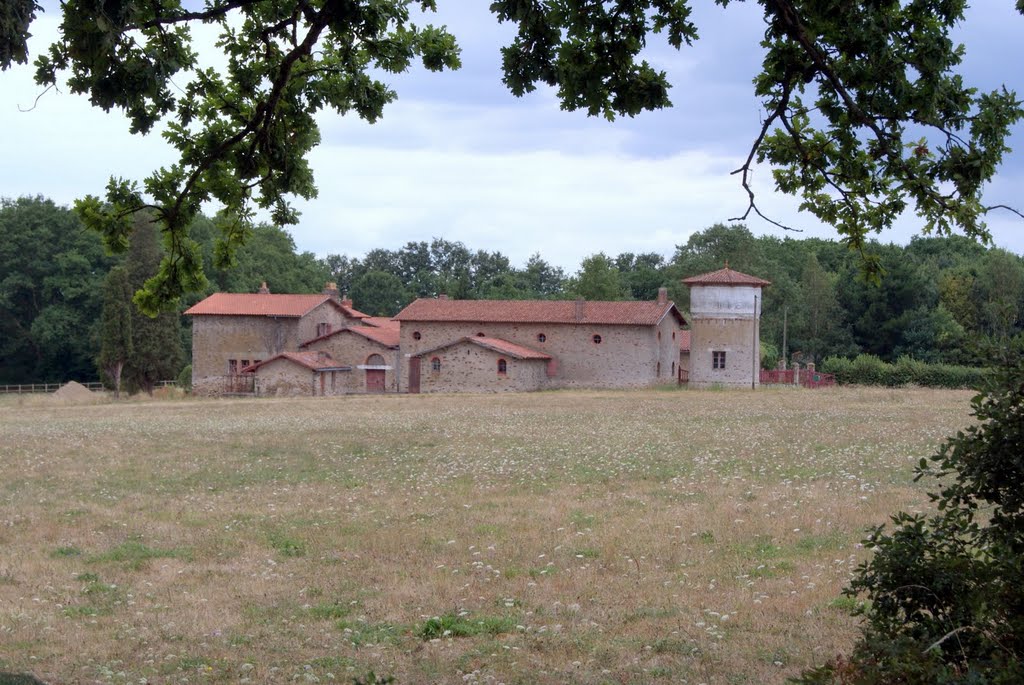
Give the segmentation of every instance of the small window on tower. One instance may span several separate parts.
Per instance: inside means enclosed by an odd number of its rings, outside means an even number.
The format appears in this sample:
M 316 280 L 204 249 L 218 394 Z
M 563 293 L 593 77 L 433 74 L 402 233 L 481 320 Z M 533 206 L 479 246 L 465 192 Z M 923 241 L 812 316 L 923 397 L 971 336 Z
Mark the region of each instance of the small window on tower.
M 546 335 L 543 333 L 538 333 L 537 338 L 538 342 L 542 343 L 546 342 Z
M 505 359 L 499 359 L 497 363 L 497 369 L 498 375 L 507 375 L 507 363 Z
M 436 373 L 440 372 L 441 368 L 441 361 L 438 357 L 434 357 L 431 361 L 431 370 Z
M 714 370 L 724 370 L 726 367 L 726 351 L 712 351 L 712 365 Z
M 412 335 L 413 339 L 417 341 L 421 340 L 422 336 L 420 332 L 418 331 L 414 331 Z
M 600 344 L 602 341 L 602 336 L 598 334 L 594 334 L 592 339 L 595 344 Z

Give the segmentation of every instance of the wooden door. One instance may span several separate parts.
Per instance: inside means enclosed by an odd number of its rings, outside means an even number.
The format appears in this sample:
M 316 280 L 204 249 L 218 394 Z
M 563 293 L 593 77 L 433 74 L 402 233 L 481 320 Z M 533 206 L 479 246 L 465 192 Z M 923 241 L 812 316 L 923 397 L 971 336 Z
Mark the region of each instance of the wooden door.
M 421 361 L 419 357 L 411 357 L 409 361 L 409 370 L 408 393 L 416 394 L 420 392 L 420 363 Z
M 385 392 L 385 370 L 381 369 L 366 369 L 366 389 L 368 393 L 381 393 Z

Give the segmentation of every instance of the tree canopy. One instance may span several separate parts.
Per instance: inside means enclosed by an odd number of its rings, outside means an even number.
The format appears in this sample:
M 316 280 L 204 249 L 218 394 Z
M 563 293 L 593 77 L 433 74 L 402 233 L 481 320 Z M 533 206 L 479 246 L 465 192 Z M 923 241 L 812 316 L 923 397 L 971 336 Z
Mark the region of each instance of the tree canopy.
M 272 3 L 259 0 L 206 0 L 201 10 L 179 0 L 69 0 L 61 5 L 60 39 L 36 60 L 36 80 L 43 87 L 65 82 L 71 92 L 87 94 L 95 107 L 123 109 L 134 132 L 144 133 L 163 121 L 165 136 L 180 154 L 176 164 L 156 170 L 144 182 L 112 177 L 105 198 L 86 196 L 75 207 L 87 225 L 100 231 L 110 249 L 126 250 L 136 212 L 153 211 L 163 226 L 166 256 L 135 300 L 147 311 L 168 306 L 185 291 L 203 290 L 205 279 L 200 244 L 188 230 L 204 203 L 220 204 L 215 267 L 226 268 L 249 236 L 255 211 L 263 209 L 280 225 L 297 220 L 288 199 L 317 193 L 307 157 L 320 138 L 314 115 L 325 108 L 375 121 L 397 94 L 385 84 L 384 75 L 408 69 L 415 60 L 432 71 L 459 67 L 459 47 L 447 29 L 415 23 L 420 13 L 436 9 L 434 0 L 292 0 Z M 1021 118 L 1022 107 L 1012 90 L 976 91 L 956 73 L 964 52 L 950 37 L 951 28 L 962 19 L 967 0 L 928 0 L 837 3 L 830 0 L 762 0 L 765 24 L 762 70 L 753 86 L 765 112 L 737 174 L 750 199 L 747 214 L 760 212 L 749 181 L 755 162 L 771 163 L 777 189 L 801 197 L 801 207 L 832 226 L 855 248 L 907 209 L 921 216 L 924 230 L 987 238 L 983 192 L 1005 154 L 1011 126 Z M 670 78 L 645 60 L 647 45 L 659 33 L 678 50 L 698 39 L 689 0 L 625 0 L 621 2 L 495 0 L 490 6 L 498 21 L 513 24 L 517 36 L 502 50 L 505 85 L 517 96 L 543 85 L 554 87 L 563 108 L 611 118 L 669 106 Z M 34 0 L 14 0 L 0 10 L 0 68 L 28 60 L 27 37 L 38 6 Z M 222 73 L 202 66 L 188 28 L 200 22 L 217 25 L 228 66 Z M 740 0 L 715 0 L 724 8 Z

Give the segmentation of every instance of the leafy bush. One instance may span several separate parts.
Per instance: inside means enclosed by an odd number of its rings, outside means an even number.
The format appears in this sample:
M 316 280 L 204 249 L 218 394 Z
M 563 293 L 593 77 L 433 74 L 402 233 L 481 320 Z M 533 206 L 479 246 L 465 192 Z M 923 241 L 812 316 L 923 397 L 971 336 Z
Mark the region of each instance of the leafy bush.
M 853 361 L 852 368 L 852 372 L 860 383 L 872 385 L 889 385 L 888 381 L 892 376 L 890 366 L 875 355 L 865 354 L 860 354 Z
M 192 365 L 190 364 L 184 367 L 178 375 L 176 379 L 177 388 L 178 387 L 187 392 L 191 392 L 192 388 Z
M 760 341 L 760 367 L 766 369 L 773 369 L 777 368 L 778 362 L 780 357 L 780 353 L 778 347 L 770 342 Z
M 979 388 L 985 378 L 986 370 L 980 368 L 928 363 L 905 356 L 900 357 L 895 364 L 890 364 L 873 355 L 862 354 L 852 360 L 841 357 L 830 357 L 825 359 L 820 370 L 825 373 L 834 374 L 838 383 L 845 384 L 881 385 L 891 387 L 897 387 L 912 384 L 927 387 L 960 388 Z
M 866 597 L 870 602 L 862 612 L 865 618 L 861 638 L 850 655 L 803 674 L 799 681 L 806 684 L 929 683 L 963 683 L 999 685 L 1024 682 L 1024 452 L 1024 360 L 1015 353 L 1013 362 L 998 371 L 989 388 L 971 401 L 977 424 L 949 439 L 932 458 L 920 460 L 915 479 L 933 478 L 940 487 L 929 495 L 938 511 L 930 516 L 900 512 L 891 518 L 896 528 L 887 533 L 882 525 L 872 531 L 866 543 L 876 554 L 857 569 L 846 595 Z

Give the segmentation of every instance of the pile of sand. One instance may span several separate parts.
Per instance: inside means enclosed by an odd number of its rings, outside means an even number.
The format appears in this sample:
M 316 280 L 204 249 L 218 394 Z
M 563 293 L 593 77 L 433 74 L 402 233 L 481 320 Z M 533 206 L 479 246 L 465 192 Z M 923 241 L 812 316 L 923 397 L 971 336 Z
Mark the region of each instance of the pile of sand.
M 88 403 L 98 401 L 100 397 L 78 382 L 72 381 L 67 383 L 53 393 L 52 397 L 56 400 L 62 403 Z

